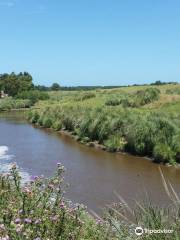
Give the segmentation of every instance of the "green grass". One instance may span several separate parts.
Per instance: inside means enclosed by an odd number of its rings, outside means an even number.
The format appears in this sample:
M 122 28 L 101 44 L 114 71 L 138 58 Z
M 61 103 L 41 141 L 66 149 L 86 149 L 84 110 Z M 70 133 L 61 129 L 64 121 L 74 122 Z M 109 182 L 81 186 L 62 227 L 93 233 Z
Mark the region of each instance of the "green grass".
M 16 100 L 10 97 L 4 99 L 0 99 L 0 112 L 3 111 L 8 111 L 14 109 L 29 108 L 31 107 L 31 103 L 30 100 L 26 100 L 18 99 Z

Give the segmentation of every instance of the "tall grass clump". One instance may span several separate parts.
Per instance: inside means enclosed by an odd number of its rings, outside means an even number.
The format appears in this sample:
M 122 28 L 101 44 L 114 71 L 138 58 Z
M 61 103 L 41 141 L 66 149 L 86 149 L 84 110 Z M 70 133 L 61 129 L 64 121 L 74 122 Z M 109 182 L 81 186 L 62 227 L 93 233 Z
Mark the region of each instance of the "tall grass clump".
M 153 102 L 159 99 L 160 94 L 160 90 L 156 88 L 148 88 L 144 90 L 139 90 L 136 92 L 129 94 L 125 94 L 112 96 L 108 99 L 106 100 L 105 105 L 110 106 L 114 106 L 121 105 L 124 107 L 130 107 L 135 108 L 140 107 Z
M 13 109 L 29 108 L 32 106 L 32 105 L 30 101 L 26 99 L 27 100 L 14 99 L 10 97 L 9 98 L 1 99 L 0 100 L 0 111 L 7 111 Z
M 87 93 L 79 94 L 80 95 L 76 97 L 75 100 L 78 101 L 83 101 L 89 99 L 97 97 L 96 96 L 96 94 L 92 92 L 85 92 Z

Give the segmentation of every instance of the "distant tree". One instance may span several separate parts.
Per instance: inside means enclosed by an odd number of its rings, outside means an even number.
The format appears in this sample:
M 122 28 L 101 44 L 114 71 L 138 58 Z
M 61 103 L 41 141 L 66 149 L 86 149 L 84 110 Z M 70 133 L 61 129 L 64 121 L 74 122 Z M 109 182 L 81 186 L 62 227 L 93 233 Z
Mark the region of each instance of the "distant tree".
M 34 86 L 35 91 L 36 90 L 43 91 L 49 91 L 50 89 L 51 88 L 43 85 L 36 85 L 38 86 Z
M 51 87 L 52 92 L 53 91 L 57 91 L 61 89 L 60 85 L 57 83 L 53 83 Z
M 5 91 L 5 93 L 9 94 L 9 95 L 14 97 L 15 96 L 19 93 L 23 91 L 27 91 L 33 88 L 32 77 L 29 73 L 26 72 L 22 73 L 16 74 L 13 72 L 10 74 L 1 74 L 0 77 L 0 88 Z
M 154 85 L 161 85 L 165 83 L 160 81 L 160 80 L 156 80 L 158 81 L 155 81 Z

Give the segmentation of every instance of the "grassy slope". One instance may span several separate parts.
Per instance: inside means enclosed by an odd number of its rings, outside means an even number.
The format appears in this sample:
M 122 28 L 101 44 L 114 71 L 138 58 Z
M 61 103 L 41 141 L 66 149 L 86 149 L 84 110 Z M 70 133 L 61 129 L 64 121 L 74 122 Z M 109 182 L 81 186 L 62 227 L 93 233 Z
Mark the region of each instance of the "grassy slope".
M 58 103 L 65 104 L 63 103 L 73 104 L 77 97 L 82 94 L 91 92 L 96 94 L 95 98 L 88 99 L 83 101 L 83 105 L 87 104 L 93 106 L 102 106 L 105 102 L 107 98 L 116 95 L 116 94 L 133 93 L 139 90 L 147 89 L 149 87 L 153 87 L 151 86 L 134 86 L 130 87 L 125 87 L 107 90 L 101 90 L 101 89 L 89 91 L 67 91 L 49 92 L 50 98 L 53 102 L 54 103 Z M 171 85 L 167 84 L 169 85 L 155 86 L 154 87 L 159 89 L 161 91 L 161 95 L 160 99 L 152 104 L 147 105 L 142 108 L 144 108 L 148 110 L 150 108 L 154 108 L 159 110 L 164 104 L 178 102 L 179 105 L 180 103 L 180 95 L 165 94 L 166 90 L 180 88 L 180 84 L 176 85 Z M 82 104 L 79 101 L 78 104 Z M 46 104 L 48 103 L 47 101 Z
M 46 106 L 73 106 L 89 107 L 96 108 L 94 107 L 106 108 L 105 103 L 107 99 L 118 96 L 124 94 L 132 94 L 137 91 L 146 89 L 151 86 L 132 86 L 128 87 L 124 87 L 120 88 L 103 90 L 99 89 L 90 91 L 65 91 L 49 92 L 50 97 L 50 101 L 42 101 L 38 102 L 35 107 L 42 108 Z M 180 88 L 180 84 L 175 85 L 167 84 L 168 85 L 157 86 L 152 86 L 154 87 L 159 89 L 161 93 L 159 100 L 153 102 L 144 106 L 137 108 L 130 109 L 133 111 L 144 112 L 154 111 L 166 113 L 169 117 L 180 117 L 180 95 L 174 94 L 166 94 L 166 90 Z M 77 101 L 77 97 L 90 92 L 96 94 L 96 97 L 88 99 L 81 101 Z M 119 106 L 113 106 L 113 110 L 119 109 Z

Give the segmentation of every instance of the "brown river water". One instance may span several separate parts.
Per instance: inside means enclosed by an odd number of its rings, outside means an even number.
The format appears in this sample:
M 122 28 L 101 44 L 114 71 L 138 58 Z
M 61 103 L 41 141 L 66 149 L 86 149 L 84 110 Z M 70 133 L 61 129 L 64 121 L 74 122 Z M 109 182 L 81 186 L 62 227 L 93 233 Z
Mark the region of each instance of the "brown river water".
M 47 130 L 36 128 L 26 122 L 23 113 L 0 113 L 0 171 L 6 171 L 10 163 L 16 162 L 20 169 L 24 178 L 28 178 L 32 175 L 43 175 L 48 177 L 52 175 L 56 168 L 56 164 L 60 162 L 66 167 L 65 179 L 70 185 L 67 191 L 66 196 L 74 202 L 82 203 L 90 209 L 100 212 L 102 207 L 118 200 L 115 194 L 115 191 L 124 198 L 129 204 L 133 204 L 134 200 L 142 201 L 147 197 L 155 204 L 162 206 L 170 203 L 164 189 L 158 168 L 160 166 L 167 180 L 169 180 L 178 194 L 180 194 L 180 170 L 173 167 L 169 167 L 156 164 L 145 158 L 137 157 L 128 154 L 110 153 L 83 145 L 77 142 L 69 136 Z

